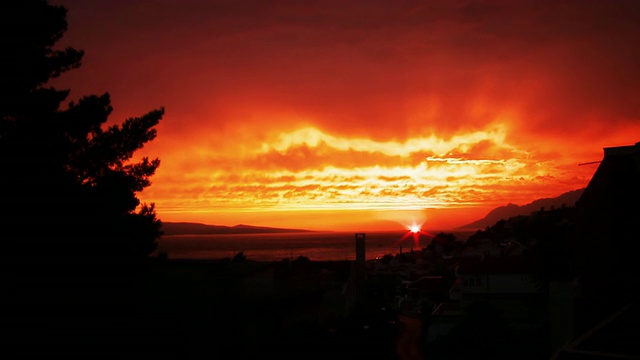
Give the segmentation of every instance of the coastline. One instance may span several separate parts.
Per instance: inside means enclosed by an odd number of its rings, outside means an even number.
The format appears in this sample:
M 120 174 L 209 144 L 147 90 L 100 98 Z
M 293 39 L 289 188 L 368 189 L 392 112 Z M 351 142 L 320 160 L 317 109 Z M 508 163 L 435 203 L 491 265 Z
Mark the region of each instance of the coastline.
M 233 258 L 238 252 L 243 252 L 247 260 L 266 261 L 279 261 L 285 258 L 293 260 L 301 256 L 306 257 L 313 261 L 337 260 L 355 260 L 356 255 L 354 233 L 350 232 L 309 232 L 305 233 L 256 234 L 174 235 L 160 237 L 158 243 L 158 253 L 163 253 L 169 259 L 216 259 Z M 415 237 L 405 230 L 388 232 L 372 232 L 366 233 L 365 250 L 366 259 L 374 259 L 382 257 L 388 254 L 394 255 L 398 253 L 421 249 L 427 246 L 436 232 L 426 232 Z M 471 232 L 462 231 L 454 234 L 463 241 Z

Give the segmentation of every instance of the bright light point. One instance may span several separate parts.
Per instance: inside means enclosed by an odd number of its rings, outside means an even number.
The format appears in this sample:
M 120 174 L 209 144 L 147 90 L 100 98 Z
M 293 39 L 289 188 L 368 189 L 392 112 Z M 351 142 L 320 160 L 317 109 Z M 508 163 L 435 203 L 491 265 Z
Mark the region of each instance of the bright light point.
M 421 230 L 420 226 L 415 224 L 409 227 L 410 232 L 415 233 L 419 233 Z

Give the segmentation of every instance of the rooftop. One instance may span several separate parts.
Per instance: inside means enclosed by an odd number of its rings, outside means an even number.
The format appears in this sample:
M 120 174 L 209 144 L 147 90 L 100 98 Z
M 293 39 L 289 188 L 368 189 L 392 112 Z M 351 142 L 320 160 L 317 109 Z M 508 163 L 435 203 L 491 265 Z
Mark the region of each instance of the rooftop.
M 625 146 L 609 147 L 605 147 L 604 149 L 604 153 L 605 157 L 611 155 L 627 155 L 632 154 L 638 152 L 640 152 L 640 142 L 635 143 L 637 144 Z
M 531 256 L 521 255 L 513 255 L 511 256 L 484 256 L 464 257 L 460 258 L 458 270 L 458 274 L 498 274 L 529 273 L 536 270 L 536 264 L 534 260 Z
M 640 338 L 640 329 L 637 324 L 640 324 L 640 305 L 634 303 L 630 303 L 620 309 L 608 318 L 595 326 L 584 334 L 562 348 L 551 360 L 566 360 L 573 359 L 577 360 L 596 359 L 640 359 L 640 347 L 638 342 Z

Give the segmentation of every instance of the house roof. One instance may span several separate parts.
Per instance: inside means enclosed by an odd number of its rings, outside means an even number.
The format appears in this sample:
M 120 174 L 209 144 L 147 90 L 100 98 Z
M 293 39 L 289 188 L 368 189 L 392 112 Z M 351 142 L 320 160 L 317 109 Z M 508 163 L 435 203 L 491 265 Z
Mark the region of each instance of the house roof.
M 434 292 L 442 290 L 445 284 L 444 280 L 442 276 L 423 276 L 408 284 L 407 287 L 409 289 L 416 289 L 423 292 Z
M 554 360 L 585 359 L 640 359 L 640 348 L 638 345 L 638 333 L 637 324 L 640 319 L 640 305 L 634 302 L 632 302 L 615 312 L 608 318 L 604 320 L 559 350 L 552 358 Z
M 458 274 L 484 274 L 531 273 L 536 271 L 536 262 L 531 256 L 521 255 L 514 255 L 512 256 L 482 256 L 466 257 L 460 258 L 458 266 Z

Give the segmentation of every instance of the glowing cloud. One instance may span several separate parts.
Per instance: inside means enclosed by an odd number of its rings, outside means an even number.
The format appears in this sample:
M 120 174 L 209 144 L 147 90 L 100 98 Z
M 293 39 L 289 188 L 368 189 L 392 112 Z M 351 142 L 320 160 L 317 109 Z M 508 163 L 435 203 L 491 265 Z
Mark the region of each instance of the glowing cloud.
M 179 166 L 187 171 L 178 172 L 173 169 L 176 164 L 169 163 L 159 170 L 154 185 L 144 196 L 154 200 L 163 214 L 179 214 L 190 208 L 194 211 L 215 213 L 220 211 L 235 212 L 322 210 L 394 210 L 401 211 L 448 207 L 499 205 L 514 199 L 516 193 L 524 203 L 541 195 L 548 190 L 543 182 L 554 183 L 559 164 L 532 157 L 529 151 L 507 143 L 504 126 L 491 124 L 485 129 L 444 139 L 434 135 L 407 139 L 403 142 L 341 137 L 310 127 L 284 132 L 251 147 L 244 143 L 242 152 L 216 151 L 211 148 L 191 158 L 186 154 Z M 577 178 L 561 186 L 557 191 L 568 191 L 583 185 L 586 178 Z M 206 169 L 199 167 L 200 163 L 210 164 Z M 186 184 L 178 187 L 171 184 Z
M 639 66 L 640 1 L 454 1 L 404 2 L 392 1 L 286 2 L 194 0 L 157 0 L 152 7 L 135 1 L 112 2 L 60 0 L 68 9 L 69 28 L 61 44 L 86 50 L 82 67 L 59 78 L 53 86 L 71 89 L 71 97 L 109 91 L 114 105 L 113 122 L 162 106 L 167 110 L 155 140 L 138 155 L 161 158 L 161 165 L 150 186 L 140 196 L 143 201 L 155 203 L 159 216 L 166 221 L 195 221 L 233 225 L 241 222 L 276 226 L 307 225 L 316 229 L 355 228 L 358 224 L 388 221 L 385 226 L 402 229 L 407 212 L 423 211 L 427 226 L 476 219 L 507 203 L 523 204 L 586 186 L 596 167 L 578 164 L 602 159 L 602 147 L 634 144 L 640 131 L 640 70 Z

